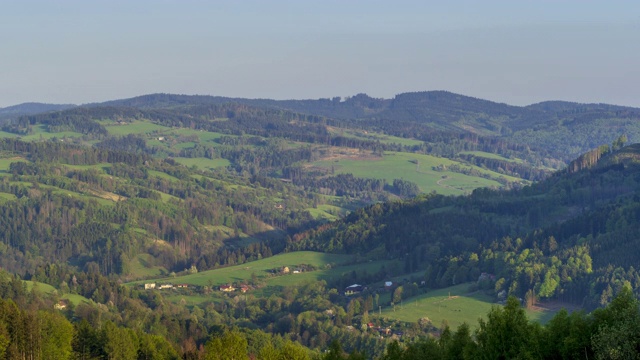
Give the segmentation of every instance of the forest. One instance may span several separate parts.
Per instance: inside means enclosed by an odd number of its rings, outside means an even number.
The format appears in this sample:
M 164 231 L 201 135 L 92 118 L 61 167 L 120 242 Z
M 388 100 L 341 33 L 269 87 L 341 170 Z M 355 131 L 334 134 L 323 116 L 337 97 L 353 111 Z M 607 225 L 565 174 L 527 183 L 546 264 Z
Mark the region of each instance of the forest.
M 362 94 L 346 99 L 294 101 L 253 100 L 159 94 L 80 107 L 64 106 L 46 112 L 12 113 L 3 119 L 0 143 L 0 358 L 67 359 L 216 359 L 228 353 L 233 358 L 295 359 L 532 358 L 622 358 L 638 349 L 638 302 L 640 278 L 636 253 L 640 214 L 640 147 L 637 127 L 637 109 L 556 102 L 514 107 L 442 92 L 399 94 L 395 99 L 374 99 Z M 478 322 L 454 328 L 423 318 L 405 322 L 380 314 L 435 290 L 464 284 L 498 304 Z M 166 291 L 143 289 L 142 285 L 242 265 L 248 269 L 257 261 L 302 251 L 349 257 L 345 263 L 291 264 L 298 271 L 319 274 L 310 281 L 296 281 L 261 271 L 226 284 L 251 291 L 224 294 L 213 280 Z M 544 324 L 528 321 L 523 311 L 553 301 L 586 311 L 560 311 Z M 345 295 L 345 287 L 358 283 L 367 289 L 355 295 Z M 507 348 L 499 342 L 507 331 L 519 334 Z
M 213 326 L 206 342 L 199 345 L 190 337 L 177 346 L 169 340 L 170 335 L 153 334 L 131 325 L 119 326 L 111 320 L 90 313 L 72 323 L 61 313 L 47 306 L 51 300 L 41 296 L 35 288 L 28 292 L 20 280 L 14 279 L 0 282 L 0 357 L 10 359 L 18 358 L 41 359 L 194 359 L 316 359 L 320 360 L 377 358 L 381 360 L 422 359 L 503 359 L 519 358 L 542 359 L 575 359 L 587 357 L 597 359 L 635 359 L 640 349 L 640 305 L 630 288 L 624 286 L 610 304 L 591 313 L 559 311 L 545 326 L 528 321 L 519 301 L 514 297 L 509 297 L 504 306 L 494 306 L 473 332 L 466 322 L 456 329 L 451 329 L 445 324 L 440 330 L 437 337 L 417 337 L 409 342 L 392 339 L 381 352 L 362 350 L 345 351 L 343 346 L 339 334 L 328 334 L 324 352 L 311 351 L 299 340 L 293 341 L 285 336 L 244 327 L 230 326 L 219 322 Z M 192 319 L 190 327 L 203 327 Z M 81 315 L 88 310 L 75 309 Z M 208 324 L 209 319 L 203 319 L 203 324 Z

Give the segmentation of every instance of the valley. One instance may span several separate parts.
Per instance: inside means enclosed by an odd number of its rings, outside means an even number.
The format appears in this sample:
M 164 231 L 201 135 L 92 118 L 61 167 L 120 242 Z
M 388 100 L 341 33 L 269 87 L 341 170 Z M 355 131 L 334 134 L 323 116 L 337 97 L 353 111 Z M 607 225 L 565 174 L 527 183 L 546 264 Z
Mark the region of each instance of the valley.
M 184 356 L 202 356 L 201 347 L 220 334 L 236 334 L 299 347 L 316 356 L 337 340 L 345 350 L 381 356 L 394 340 L 436 339 L 447 333 L 470 330 L 478 340 L 495 313 L 509 308 L 546 331 L 564 318 L 560 307 L 598 312 L 615 301 L 617 294 L 640 289 L 635 250 L 637 245 L 640 154 L 637 119 L 640 110 L 613 106 L 569 103 L 559 111 L 540 106 L 512 107 L 444 92 L 409 93 L 385 100 L 361 95 L 330 105 L 323 101 L 276 101 L 158 94 L 33 114 L 6 116 L 0 136 L 0 265 L 3 272 L 0 293 L 22 308 L 57 309 L 61 322 L 83 320 L 103 332 L 132 331 L 157 336 Z M 559 126 L 571 141 L 553 135 Z

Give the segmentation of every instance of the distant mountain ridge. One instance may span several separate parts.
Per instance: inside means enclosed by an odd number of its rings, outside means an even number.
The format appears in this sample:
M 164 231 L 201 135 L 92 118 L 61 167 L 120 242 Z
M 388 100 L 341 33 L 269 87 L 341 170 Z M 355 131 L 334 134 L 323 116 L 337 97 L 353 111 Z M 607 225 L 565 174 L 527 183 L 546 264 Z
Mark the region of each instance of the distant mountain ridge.
M 28 102 L 21 104 L 10 106 L 4 108 L 0 108 L 0 120 L 23 115 L 28 115 L 41 113 L 53 111 L 59 111 L 68 109 L 78 106 L 73 104 L 52 104 L 33 102 Z
M 228 103 L 236 103 L 252 106 L 273 108 L 339 119 L 400 119 L 421 123 L 429 123 L 438 128 L 476 132 L 480 134 L 490 134 L 499 135 L 498 128 L 506 127 L 519 130 L 534 126 L 539 126 L 567 119 L 576 114 L 626 113 L 636 117 L 640 116 L 640 109 L 631 107 L 606 104 L 587 104 L 562 101 L 547 101 L 525 106 L 518 106 L 486 100 L 445 91 L 430 91 L 401 93 L 391 99 L 373 98 L 364 93 L 345 98 L 336 97 L 329 99 L 282 100 L 235 98 L 217 96 L 199 95 L 150 94 L 131 98 L 86 105 L 84 106 L 124 106 L 145 109 L 172 108 L 188 105 L 218 105 Z
M 262 112 L 265 116 L 262 121 L 269 121 L 285 113 L 315 117 L 314 122 L 332 126 L 353 128 L 421 141 L 431 144 L 444 142 L 445 146 L 463 150 L 464 143 L 473 142 L 492 145 L 484 147 L 486 151 L 526 159 L 531 163 L 555 168 L 572 160 L 579 155 L 602 144 L 610 143 L 624 133 L 631 142 L 640 142 L 640 108 L 603 104 L 584 104 L 562 101 L 548 101 L 526 106 L 517 106 L 471 97 L 446 91 L 403 92 L 390 99 L 374 98 L 362 93 L 346 98 L 337 97 L 312 100 L 283 100 L 238 98 L 204 95 L 149 94 L 131 98 L 81 105 L 79 109 L 118 108 L 130 112 L 134 109 L 144 112 L 153 111 L 174 117 L 205 117 L 209 114 L 218 113 L 223 106 L 232 112 L 250 107 L 252 112 Z M 6 113 L 10 112 L 15 119 L 19 111 L 32 113 L 39 110 L 64 109 L 73 105 L 23 105 L 1 109 Z M 500 148 L 511 149 L 518 148 L 517 153 L 503 152 Z M 534 160 L 527 149 L 539 154 Z M 92 110 L 88 110 L 87 116 L 91 117 Z

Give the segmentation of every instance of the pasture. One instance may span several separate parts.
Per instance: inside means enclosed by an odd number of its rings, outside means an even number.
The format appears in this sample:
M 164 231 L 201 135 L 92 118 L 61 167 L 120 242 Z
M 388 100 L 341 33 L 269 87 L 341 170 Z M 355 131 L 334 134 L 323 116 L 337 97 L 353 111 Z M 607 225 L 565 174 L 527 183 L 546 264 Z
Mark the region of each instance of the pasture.
M 139 254 L 132 258 L 129 263 L 129 272 L 133 278 L 139 278 L 156 277 L 161 275 L 167 271 L 163 268 L 165 267 L 157 266 L 154 263 L 155 259 L 149 254 Z
M 38 124 L 31 127 L 31 132 L 29 135 L 21 136 L 21 140 L 27 141 L 42 140 L 48 140 L 54 138 L 54 137 L 59 139 L 67 137 L 69 138 L 76 137 L 82 137 L 83 134 L 76 132 L 71 131 L 55 132 L 48 132 L 48 125 L 42 124 Z
M 171 129 L 171 128 L 153 123 L 148 121 L 134 121 L 130 123 L 119 124 L 112 122 L 101 122 L 105 127 L 110 135 L 124 136 L 131 134 L 147 134 L 159 132 L 163 132 Z
M 440 171 L 434 170 L 435 167 L 441 166 L 446 169 L 452 165 L 456 165 L 466 168 L 472 168 L 482 174 L 486 174 L 491 177 L 496 178 L 503 175 L 479 167 L 466 165 L 449 159 L 422 154 L 395 152 L 387 152 L 381 157 L 339 157 L 335 159 L 318 161 L 313 163 L 314 166 L 327 169 L 332 168 L 335 173 L 351 173 L 357 177 L 384 179 L 390 184 L 396 179 L 403 179 L 416 183 L 423 193 L 434 191 L 446 195 L 460 195 L 468 193 L 477 187 L 498 187 L 502 185 L 494 180 L 472 176 L 446 170 Z M 517 182 L 516 178 L 503 176 L 509 180 Z
M 352 257 L 350 255 L 330 254 L 308 251 L 301 251 L 276 255 L 271 257 L 239 265 L 199 272 L 198 273 L 170 278 L 155 279 L 160 282 L 183 283 L 193 285 L 205 286 L 212 285 L 216 286 L 236 282 L 245 282 L 251 279 L 253 273 L 260 279 L 270 277 L 272 269 L 279 269 L 285 266 L 291 267 L 302 264 L 307 264 L 319 268 L 333 267 L 351 261 Z M 137 281 L 128 284 L 139 284 L 145 281 Z
M 459 153 L 462 154 L 473 155 L 475 156 L 485 158 L 501 160 L 511 162 L 518 163 L 522 163 L 524 162 L 520 159 L 514 158 L 507 158 L 502 156 L 498 154 L 491 153 L 480 151 L 464 151 Z
M 422 318 L 428 318 L 434 326 L 439 327 L 446 321 L 452 329 L 455 329 L 465 321 L 473 329 L 477 328 L 479 318 L 485 318 L 493 306 L 500 306 L 493 302 L 494 298 L 480 291 L 468 292 L 471 283 L 467 283 L 436 290 L 404 300 L 399 304 L 383 308 L 381 312 L 381 317 L 408 322 L 415 322 Z M 554 315 L 556 311 L 545 311 L 541 310 L 535 311 L 526 310 L 529 320 L 545 323 Z
M 421 146 L 424 142 L 419 140 L 399 137 L 373 132 L 361 130 L 347 129 L 343 129 L 328 127 L 328 130 L 334 135 L 365 140 L 379 141 L 380 143 L 389 144 L 398 144 L 408 146 Z
M 57 293 L 57 290 L 52 286 L 48 284 L 38 282 L 23 280 L 28 290 L 31 291 L 35 288 L 38 289 L 35 291 L 45 294 L 52 295 Z M 59 296 L 60 299 L 64 299 L 69 300 L 72 304 L 77 305 L 83 302 L 89 303 L 91 301 L 83 296 L 77 294 L 73 294 L 67 293 L 69 294 L 63 294 Z
M 188 167 L 195 166 L 200 169 L 205 170 L 212 170 L 216 168 L 229 166 L 230 162 L 226 159 L 212 159 L 201 157 L 197 158 L 193 158 L 175 157 L 174 160 L 179 163 Z

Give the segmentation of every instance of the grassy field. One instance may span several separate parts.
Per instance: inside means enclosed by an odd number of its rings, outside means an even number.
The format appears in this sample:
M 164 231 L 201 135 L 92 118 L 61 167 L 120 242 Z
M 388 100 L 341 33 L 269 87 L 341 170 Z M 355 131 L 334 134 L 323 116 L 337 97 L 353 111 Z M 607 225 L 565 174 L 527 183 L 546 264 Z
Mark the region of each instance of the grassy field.
M 450 195 L 466 194 L 477 187 L 502 186 L 496 181 L 480 177 L 475 177 L 449 171 L 437 171 L 432 168 L 441 165 L 447 167 L 461 163 L 444 158 L 421 154 L 394 152 L 386 152 L 383 157 L 377 158 L 370 157 L 361 159 L 347 158 L 340 158 L 333 160 L 327 160 L 317 161 L 312 165 L 324 168 L 332 168 L 337 173 L 351 173 L 355 176 L 372 178 L 385 179 L 388 183 L 392 183 L 394 179 L 399 178 L 416 183 L 424 193 L 434 191 L 441 194 Z M 479 167 L 471 167 L 481 173 L 497 178 L 501 175 Z M 505 176 L 508 180 L 517 181 L 518 179 Z M 460 165 L 465 168 L 470 166 Z
M 130 275 L 136 278 L 157 277 L 162 275 L 166 270 L 162 267 L 153 265 L 153 257 L 149 254 L 139 254 L 132 259 L 129 264 Z
M 179 163 L 188 167 L 195 166 L 203 170 L 211 170 L 220 167 L 226 167 L 231 163 L 226 159 L 219 159 L 197 158 L 191 158 L 175 157 L 174 160 Z
M 148 172 L 150 176 L 155 176 L 164 179 L 172 181 L 180 181 L 179 179 L 175 177 L 164 172 L 159 171 L 155 170 L 149 170 Z
M 333 128 L 329 128 L 329 130 L 332 134 L 352 138 L 357 138 L 357 139 L 378 141 L 385 144 L 399 144 L 407 146 L 422 145 L 423 141 L 418 140 L 399 137 L 388 135 L 372 132 L 361 130 L 348 130 Z
M 8 171 L 11 163 L 20 161 L 27 162 L 29 161 L 24 158 L 20 157 L 11 157 L 7 158 L 0 158 L 0 171 L 4 171 L 4 172 Z
M 376 261 L 340 266 L 331 267 L 330 269 L 319 270 L 310 272 L 304 272 L 297 274 L 284 275 L 271 278 L 267 280 L 267 286 L 255 292 L 257 296 L 268 296 L 272 293 L 280 292 L 283 287 L 299 285 L 310 282 L 322 280 L 329 281 L 333 279 L 337 279 L 343 276 L 348 275 L 354 272 L 366 272 L 370 274 L 379 271 L 383 266 L 388 269 L 393 268 L 398 262 L 389 259 L 388 261 Z
M 108 163 L 97 163 L 99 164 L 87 165 L 77 165 L 65 164 L 64 166 L 71 169 L 85 170 L 92 169 L 96 169 L 102 171 L 103 171 L 107 168 L 113 167 L 112 166 L 112 164 Z
M 269 276 L 272 269 L 281 268 L 284 266 L 293 266 L 303 264 L 307 264 L 312 265 L 318 268 L 325 268 L 330 264 L 334 266 L 348 262 L 353 258 L 348 255 L 330 254 L 307 251 L 282 254 L 240 265 L 200 272 L 193 274 L 171 278 L 156 279 L 156 281 L 161 282 L 181 283 L 204 286 L 207 285 L 222 285 L 227 283 L 248 281 L 254 272 L 258 278 L 265 278 Z M 146 281 L 137 281 L 128 284 L 138 284 L 143 283 Z
M 66 137 L 82 137 L 83 134 L 76 132 L 69 131 L 59 132 L 54 133 L 48 132 L 48 125 L 40 124 L 32 126 L 32 133 L 25 136 L 21 136 L 22 140 L 26 141 L 41 140 L 39 139 L 47 140 L 55 137 L 60 139 Z
M 322 219 L 331 221 L 339 219 L 338 218 L 338 216 L 332 214 L 318 207 L 319 208 L 311 208 L 305 209 L 316 219 Z
M 38 282 L 30 281 L 23 281 L 26 285 L 28 290 L 31 291 L 35 286 L 40 293 L 51 294 L 57 291 L 54 287 L 48 284 Z M 82 302 L 90 302 L 90 300 L 81 295 L 73 294 L 62 294 L 59 298 L 68 300 L 76 306 Z
M 396 304 L 395 308 L 390 306 L 382 309 L 381 315 L 386 318 L 409 322 L 415 322 L 425 317 L 431 320 L 434 326 L 439 327 L 445 320 L 453 330 L 465 321 L 473 329 L 477 327 L 479 318 L 485 318 L 487 314 L 495 304 L 492 297 L 480 291 L 469 293 L 468 289 L 471 284 L 467 283 L 433 291 L 405 300 L 400 304 Z M 556 311 L 532 311 L 526 310 L 529 319 L 540 322 L 545 323 L 553 317 Z
M 213 140 L 217 139 L 224 136 L 237 137 L 234 135 L 228 135 L 220 133 L 204 131 L 197 130 L 185 128 L 180 128 L 173 131 L 170 133 L 183 136 L 195 135 L 199 138 L 201 142 L 212 142 L 214 146 Z
M 18 135 L 13 133 L 2 131 L 0 131 L 0 138 L 14 138 L 20 136 Z
M 462 151 L 464 152 L 460 152 L 460 154 L 467 154 L 485 158 L 502 160 L 505 161 L 517 163 L 522 163 L 524 162 L 520 159 L 513 159 L 507 158 L 497 154 L 480 151 Z
M 133 122 L 121 125 L 111 122 L 111 124 L 107 123 L 103 123 L 110 135 L 115 135 L 122 136 L 130 134 L 146 134 L 156 132 L 162 132 L 172 129 L 165 126 L 159 125 L 146 121 L 135 121 Z
M 309 208 L 307 209 L 314 218 L 318 219 L 335 220 L 339 218 L 348 214 L 349 210 L 345 208 L 334 205 L 326 204 L 321 204 L 314 208 Z
M 6 201 L 10 201 L 15 200 L 18 198 L 13 194 L 2 192 L 0 192 L 0 203 L 4 203 Z

